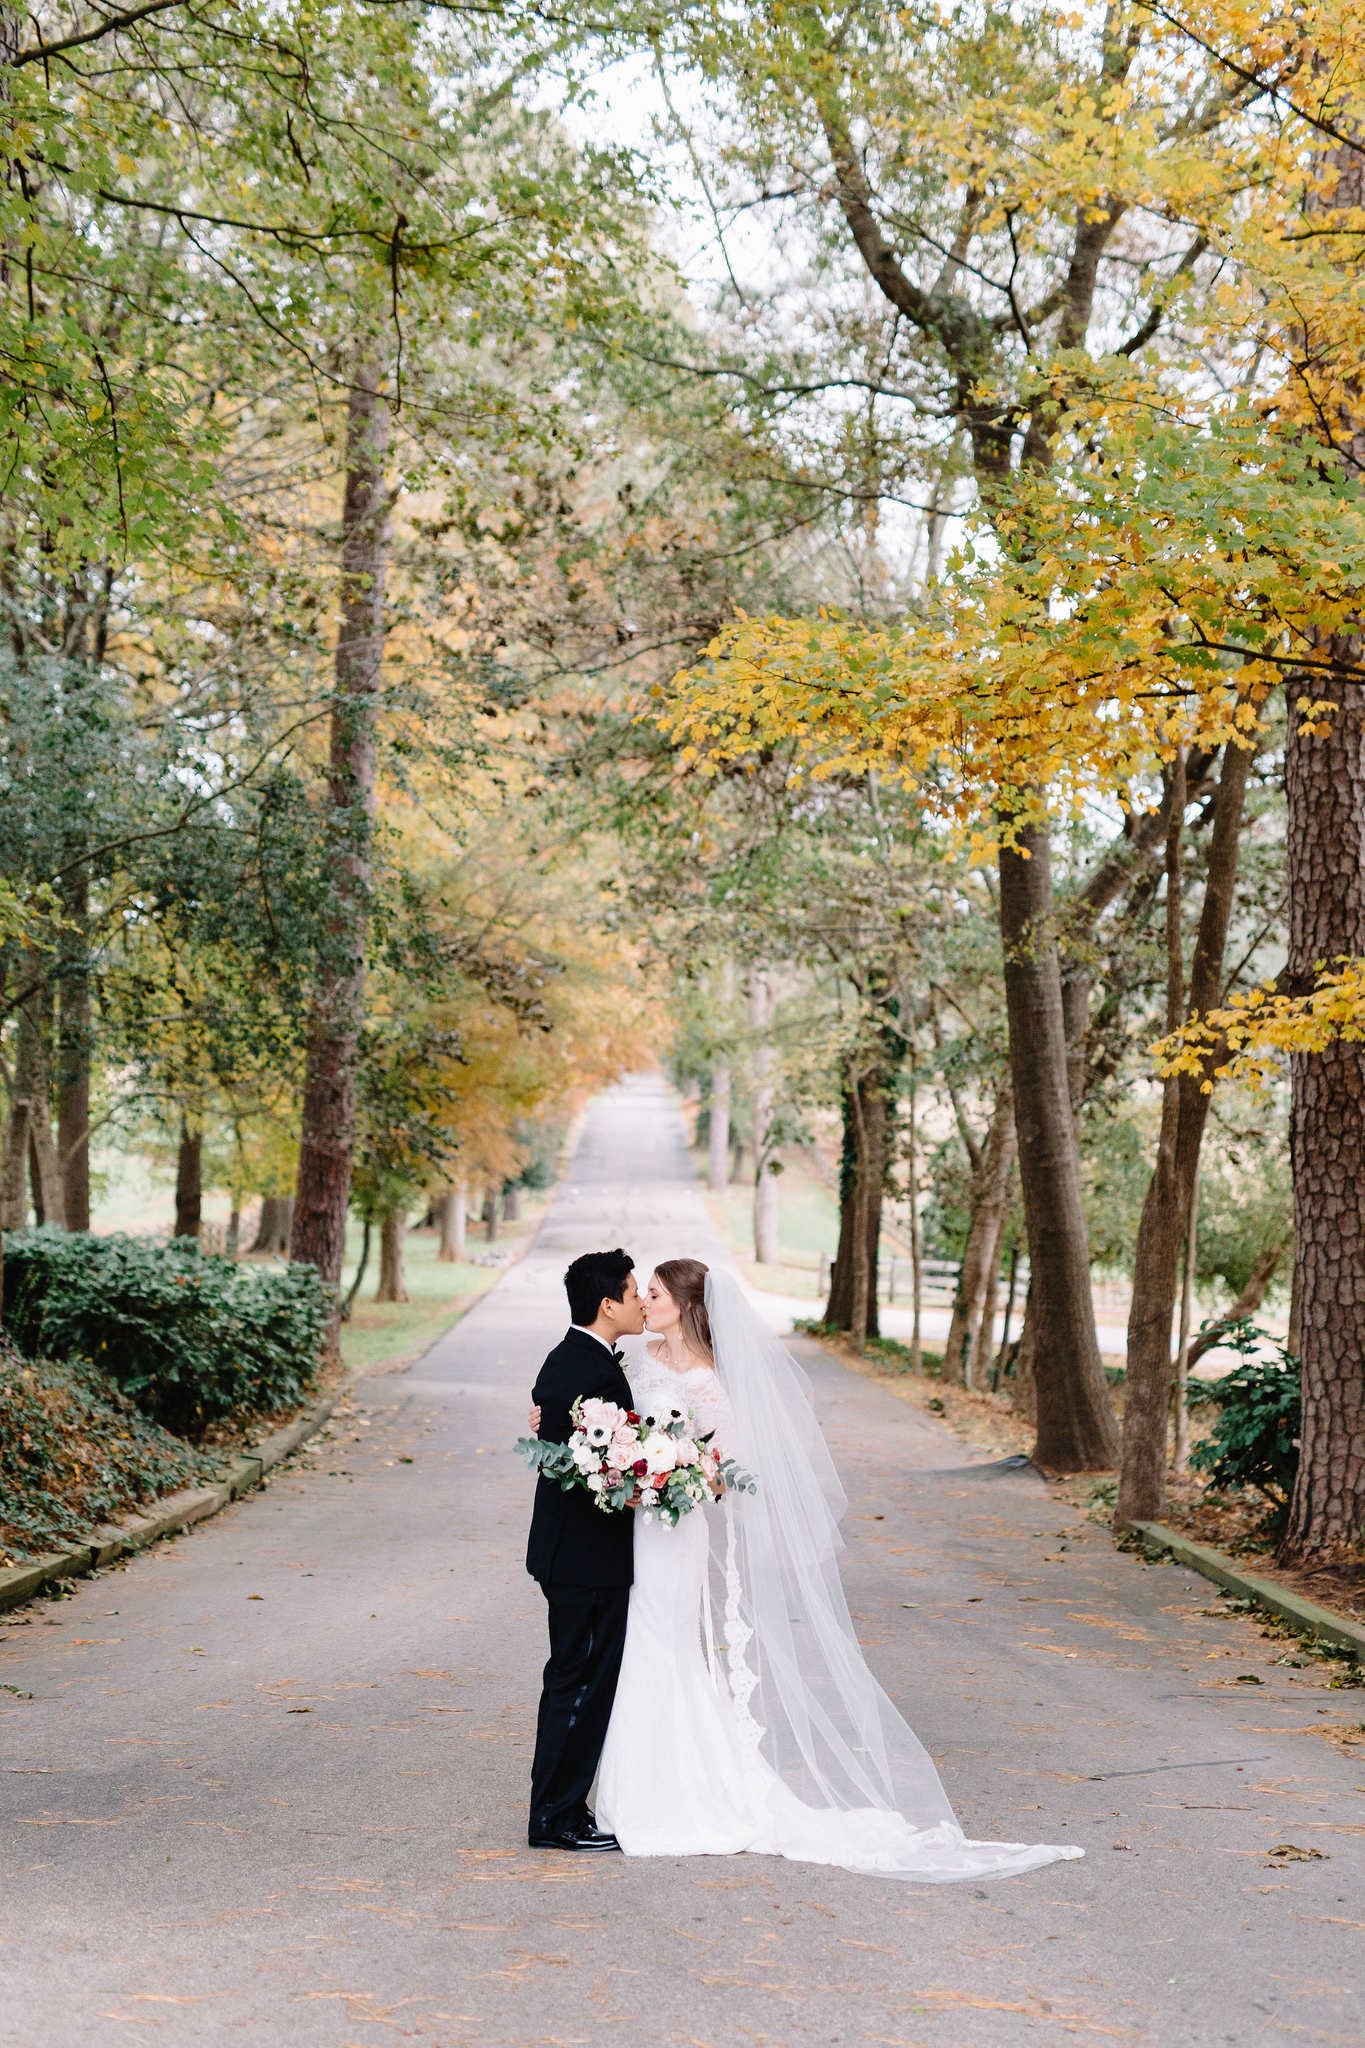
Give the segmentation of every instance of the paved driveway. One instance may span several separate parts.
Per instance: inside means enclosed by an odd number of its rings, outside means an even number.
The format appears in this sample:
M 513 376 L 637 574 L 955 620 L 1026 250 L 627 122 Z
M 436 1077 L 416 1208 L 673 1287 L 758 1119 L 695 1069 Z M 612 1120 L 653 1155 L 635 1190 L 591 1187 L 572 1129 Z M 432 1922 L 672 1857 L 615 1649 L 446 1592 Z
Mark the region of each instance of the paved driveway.
M 280 2048 L 632 2043 L 875 2043 L 932 2048 L 1069 2040 L 1159 2044 L 1361 2042 L 1365 1944 L 1365 1758 L 1328 1734 L 1365 1716 L 1365 1691 L 1331 1691 L 1186 1573 L 1123 1556 L 1028 1475 L 1000 1475 L 917 1411 L 806 1347 L 826 1425 L 851 1495 L 845 1579 L 871 1661 L 935 1755 L 970 1833 L 1081 1842 L 1086 1859 L 988 1886 L 916 1887 L 768 1860 L 586 1860 L 527 1851 L 523 1815 L 544 1621 L 539 1596 L 520 1570 L 530 1482 L 510 1453 L 537 1358 L 565 1321 L 557 1277 L 574 1249 L 625 1240 L 641 1257 L 716 1251 L 667 1093 L 645 1080 L 601 1097 L 533 1253 L 411 1372 L 361 1385 L 353 1412 L 312 1457 L 188 1537 L 12 1618 L 0 1636 L 0 2042 L 23 2048 L 281 2044 Z M 1317 1856 L 1274 1863 L 1266 1852 L 1286 1842 Z

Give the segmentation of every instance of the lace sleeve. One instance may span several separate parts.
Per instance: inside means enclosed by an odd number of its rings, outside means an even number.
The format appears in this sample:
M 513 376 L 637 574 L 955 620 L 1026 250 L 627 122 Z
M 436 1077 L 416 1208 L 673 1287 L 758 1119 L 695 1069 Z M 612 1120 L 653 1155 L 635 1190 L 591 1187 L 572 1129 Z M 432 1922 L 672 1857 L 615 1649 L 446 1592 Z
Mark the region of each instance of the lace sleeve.
M 713 1432 L 715 1445 L 722 1453 L 726 1453 L 728 1437 L 732 1434 L 733 1412 L 729 1399 L 714 1373 L 707 1373 L 692 1390 L 690 1405 L 699 1431 L 703 1433 Z

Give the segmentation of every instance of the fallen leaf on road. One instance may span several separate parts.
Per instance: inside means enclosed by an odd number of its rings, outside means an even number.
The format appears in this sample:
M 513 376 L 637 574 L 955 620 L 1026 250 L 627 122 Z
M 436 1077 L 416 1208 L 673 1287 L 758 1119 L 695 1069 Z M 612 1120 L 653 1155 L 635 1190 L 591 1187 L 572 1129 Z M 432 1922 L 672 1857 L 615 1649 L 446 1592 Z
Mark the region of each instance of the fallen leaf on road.
M 1312 1847 L 1306 1847 L 1285 1843 L 1276 1846 L 1267 1853 L 1279 1862 L 1323 1860 L 1331 1860 L 1321 1851 Z

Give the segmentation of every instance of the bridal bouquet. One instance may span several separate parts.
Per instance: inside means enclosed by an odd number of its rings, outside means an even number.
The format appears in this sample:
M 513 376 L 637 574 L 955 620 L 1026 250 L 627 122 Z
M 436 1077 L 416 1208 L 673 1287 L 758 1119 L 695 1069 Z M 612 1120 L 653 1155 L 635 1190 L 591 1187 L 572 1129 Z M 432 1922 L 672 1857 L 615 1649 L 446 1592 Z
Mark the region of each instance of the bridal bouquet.
M 604 1512 L 634 1507 L 670 1526 L 721 1489 L 756 1492 L 756 1481 L 732 1460 L 723 1457 L 711 1441 L 714 1433 L 696 1434 L 690 1417 L 675 1408 L 665 1418 L 648 1417 L 601 1399 L 579 1399 L 570 1410 L 574 1426 L 567 1444 L 522 1437 L 515 1446 L 531 1466 L 567 1491 L 586 1490 Z

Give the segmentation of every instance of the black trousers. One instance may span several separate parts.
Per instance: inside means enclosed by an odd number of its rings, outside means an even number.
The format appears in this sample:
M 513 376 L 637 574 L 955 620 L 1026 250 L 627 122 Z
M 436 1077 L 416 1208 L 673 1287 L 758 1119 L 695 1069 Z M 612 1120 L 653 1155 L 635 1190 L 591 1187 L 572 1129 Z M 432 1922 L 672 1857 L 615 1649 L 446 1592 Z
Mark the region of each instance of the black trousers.
M 542 1585 L 548 1604 L 550 1655 L 544 1670 L 533 1765 L 529 1832 L 533 1836 L 552 1834 L 582 1818 L 607 1731 L 623 1653 L 629 1597 L 629 1587 L 576 1588 Z

